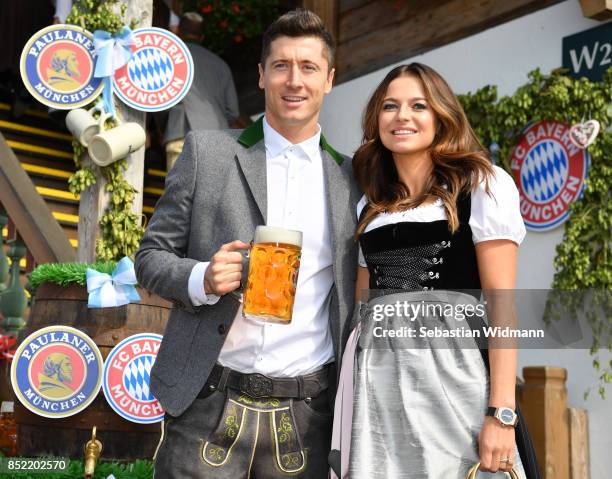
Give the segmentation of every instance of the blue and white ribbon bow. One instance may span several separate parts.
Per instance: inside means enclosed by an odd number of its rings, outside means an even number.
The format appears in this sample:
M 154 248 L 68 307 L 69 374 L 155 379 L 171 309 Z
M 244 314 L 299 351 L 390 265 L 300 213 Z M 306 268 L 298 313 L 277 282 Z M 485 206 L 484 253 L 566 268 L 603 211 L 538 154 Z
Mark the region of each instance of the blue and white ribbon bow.
M 104 30 L 96 30 L 94 33 L 94 47 L 97 54 L 97 58 L 94 73 L 94 77 L 99 78 L 103 78 L 104 83 L 103 98 L 105 110 L 115 116 L 115 111 L 112 99 L 112 78 L 116 70 L 122 67 L 129 61 L 132 56 L 130 45 L 134 44 L 135 40 L 130 28 L 124 27 L 122 31 L 114 35 Z
M 141 300 L 134 286 L 137 282 L 133 263 L 128 257 L 124 257 L 118 263 L 111 275 L 88 268 L 86 272 L 88 297 L 88 308 L 94 308 L 115 307 L 125 305 L 131 302 Z

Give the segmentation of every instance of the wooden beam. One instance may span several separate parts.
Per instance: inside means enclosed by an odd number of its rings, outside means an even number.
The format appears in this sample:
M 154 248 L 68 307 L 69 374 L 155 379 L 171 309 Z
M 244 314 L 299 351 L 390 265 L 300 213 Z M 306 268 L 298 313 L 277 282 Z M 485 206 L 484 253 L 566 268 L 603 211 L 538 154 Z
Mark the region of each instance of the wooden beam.
M 586 17 L 598 20 L 604 20 L 612 18 L 612 0 L 580 0 L 580 2 L 583 14 Z
M 75 253 L 64 231 L 52 214 L 29 177 L 23 169 L 14 153 L 0 132 L 0 200 L 37 264 L 52 262 L 67 262 L 76 261 Z
M 80 262 L 92 263 L 96 260 L 95 247 L 96 239 L 99 235 L 99 221 L 103 215 L 109 202 L 109 194 L 105 191 L 106 181 L 102 175 L 98 175 L 96 184 L 82 192 L 79 207 L 78 248 L 78 258 Z M 143 185 L 144 181 L 144 146 L 127 157 L 128 169 L 123 175 L 127 182 L 135 188 L 136 192 L 132 208 L 132 212 L 140 217 L 142 213 Z M 130 20 L 138 20 L 138 28 L 151 26 L 152 14 L 152 0 L 121 0 L 121 3 L 127 4 L 126 17 L 129 25 Z M 130 108 L 117 101 L 115 105 L 118 114 L 124 123 L 135 122 L 141 125 L 146 131 L 145 118 L 145 113 Z M 83 166 L 92 164 L 86 152 L 82 160 Z
M 346 13 L 341 16 L 339 25 L 340 41 L 344 43 L 361 36 L 398 24 L 409 21 L 417 16 L 428 16 L 437 11 L 442 11 L 449 0 L 415 0 L 398 2 L 385 0 L 379 0 L 364 4 Z M 388 40 L 394 37 L 389 37 Z
M 340 0 L 339 5 L 339 14 L 341 15 L 353 9 L 358 8 L 370 3 L 375 3 L 375 0 Z
M 546 366 L 523 368 L 524 385 L 522 395 L 523 414 L 533 441 L 536 454 L 541 470 L 543 479 L 570 479 L 570 473 L 569 458 L 570 454 L 569 437 L 569 420 L 567 410 L 567 391 L 565 385 L 567 377 L 566 369 Z
M 337 69 L 337 82 L 346 81 L 449 43 L 475 34 L 486 29 L 560 2 L 562 0 L 507 0 L 502 2 L 498 0 L 416 0 L 409 2 L 397 2 L 398 9 L 394 11 L 394 5 L 386 0 L 376 0 L 346 11 L 340 18 L 338 34 L 339 38 Z
M 326 28 L 332 35 L 335 41 L 338 42 L 338 0 L 303 0 L 303 7 L 317 14 L 323 21 Z
M 589 446 L 588 415 L 586 409 L 568 408 L 570 432 L 570 479 L 590 479 Z

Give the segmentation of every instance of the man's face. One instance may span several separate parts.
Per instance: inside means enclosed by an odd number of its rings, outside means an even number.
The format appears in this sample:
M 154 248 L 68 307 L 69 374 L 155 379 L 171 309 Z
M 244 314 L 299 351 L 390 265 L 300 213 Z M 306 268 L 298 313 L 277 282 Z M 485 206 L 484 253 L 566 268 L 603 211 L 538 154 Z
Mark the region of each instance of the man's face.
M 72 381 L 72 373 L 73 369 L 69 358 L 65 358 L 62 362 L 60 366 L 61 374 L 63 378 L 63 382 L 66 382 L 71 383 Z
M 287 128 L 302 128 L 316 125 L 324 96 L 332 89 L 334 70 L 329 68 L 329 64 L 325 53 L 325 45 L 321 39 L 314 37 L 294 37 L 281 36 L 271 42 L 269 55 L 265 61 L 265 66 L 259 65 L 259 87 L 265 90 L 266 117 L 271 126 L 281 132 Z

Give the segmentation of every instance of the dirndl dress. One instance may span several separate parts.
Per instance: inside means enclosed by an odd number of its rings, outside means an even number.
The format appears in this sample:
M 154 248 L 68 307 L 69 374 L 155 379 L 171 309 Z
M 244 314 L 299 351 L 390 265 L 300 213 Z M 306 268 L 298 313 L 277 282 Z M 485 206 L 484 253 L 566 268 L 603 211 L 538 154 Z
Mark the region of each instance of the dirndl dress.
M 486 319 L 459 321 L 455 315 L 435 314 L 412 314 L 408 320 L 405 313 L 410 306 L 439 303 L 452 308 L 457 305 L 478 304 L 480 283 L 470 219 L 472 215 L 472 196 L 468 194 L 460 196 L 457 205 L 460 224 L 458 231 L 451 235 L 446 220 L 393 222 L 367 231 L 360 237 L 361 257 L 370 272 L 370 299 L 353 318 L 355 327 L 345 349 L 335 410 L 332 448 L 340 448 L 341 464 L 331 476 L 354 479 L 402 478 L 411 479 L 463 479 L 472 465 L 479 460 L 478 439 L 488 405 L 489 391 L 488 355 L 481 336 L 477 341 L 473 332 L 485 326 Z M 540 475 L 533 447 L 518 406 L 519 422 L 516 429 L 517 449 L 513 468 L 521 479 L 539 479 Z M 480 478 L 508 477 L 505 473 L 481 473 Z M 456 331 L 442 337 L 432 337 L 435 331 Z

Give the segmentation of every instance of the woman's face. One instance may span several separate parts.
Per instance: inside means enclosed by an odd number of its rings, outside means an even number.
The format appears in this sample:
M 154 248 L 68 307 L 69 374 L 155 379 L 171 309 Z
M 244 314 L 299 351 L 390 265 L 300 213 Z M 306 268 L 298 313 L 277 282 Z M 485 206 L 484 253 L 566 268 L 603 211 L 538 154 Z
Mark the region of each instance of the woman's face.
M 389 85 L 378 117 L 379 135 L 384 146 L 395 155 L 407 155 L 411 156 L 425 152 L 431 146 L 435 136 L 436 126 L 436 119 L 433 111 L 427 101 L 422 82 L 416 77 L 411 75 L 396 78 Z

